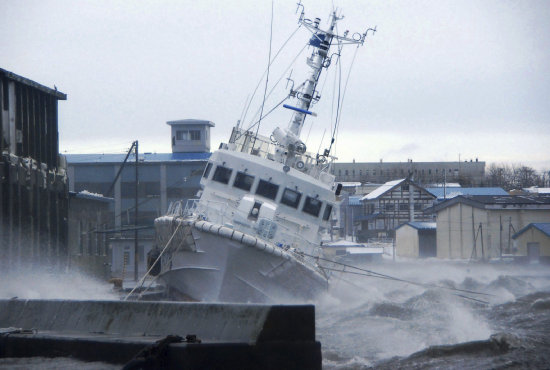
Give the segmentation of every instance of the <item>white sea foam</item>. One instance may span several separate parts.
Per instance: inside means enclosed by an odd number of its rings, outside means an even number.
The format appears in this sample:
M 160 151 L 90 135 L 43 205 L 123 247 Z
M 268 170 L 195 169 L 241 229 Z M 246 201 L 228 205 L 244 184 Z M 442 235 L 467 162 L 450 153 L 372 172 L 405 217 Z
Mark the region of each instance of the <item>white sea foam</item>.
M 364 266 L 379 273 L 423 284 L 419 285 L 385 279 L 353 275 L 342 275 L 345 280 L 333 282 L 330 292 L 317 301 L 317 332 L 324 352 L 337 353 L 340 361 L 330 360 L 323 365 L 338 368 L 346 364 L 356 366 L 358 358 L 363 358 L 365 362 L 374 362 L 397 356 L 406 356 L 434 345 L 446 345 L 487 339 L 497 330 L 492 328 L 487 315 L 493 305 L 514 301 L 518 297 L 534 292 L 541 287 L 549 288 L 550 274 L 545 268 L 517 265 L 473 264 L 462 262 L 432 260 L 428 261 L 387 262 L 377 265 Z M 488 296 L 453 290 L 454 288 L 492 294 Z M 488 306 L 461 296 L 487 301 Z
M 79 299 L 86 300 L 115 299 L 119 297 L 112 291 L 112 287 L 107 283 L 78 272 L 53 272 L 38 268 L 30 269 L 22 269 L 12 270 L 0 274 L 0 298 L 9 299 L 15 297 L 22 299 L 68 299 L 75 300 Z

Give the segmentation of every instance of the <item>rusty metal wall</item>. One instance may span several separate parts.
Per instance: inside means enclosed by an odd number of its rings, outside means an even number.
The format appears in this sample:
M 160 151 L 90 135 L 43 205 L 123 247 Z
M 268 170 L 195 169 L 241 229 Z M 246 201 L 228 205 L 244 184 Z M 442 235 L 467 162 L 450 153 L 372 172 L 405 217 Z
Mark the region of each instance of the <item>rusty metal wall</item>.
M 57 111 L 58 100 L 65 99 L 65 95 L 7 71 L 0 69 L 0 151 L 1 155 L 0 170 L 0 268 L 7 269 L 22 266 L 31 266 L 36 263 L 48 266 L 59 266 L 66 263 L 67 245 L 68 190 L 65 164 L 60 162 L 58 152 L 58 134 Z

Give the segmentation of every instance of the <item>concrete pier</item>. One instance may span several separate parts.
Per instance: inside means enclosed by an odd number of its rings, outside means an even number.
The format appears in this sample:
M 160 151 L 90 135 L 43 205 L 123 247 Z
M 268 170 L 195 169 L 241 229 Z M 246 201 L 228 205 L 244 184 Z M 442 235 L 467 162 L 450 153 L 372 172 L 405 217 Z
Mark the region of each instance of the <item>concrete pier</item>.
M 266 305 L 163 302 L 86 301 L 46 300 L 0 300 L 0 339 L 0 357 L 29 357 L 33 356 L 62 357 L 69 356 L 87 361 L 100 361 L 117 364 L 128 364 L 133 358 L 135 363 L 149 363 L 149 368 L 166 368 L 191 369 L 202 368 L 247 369 L 263 368 L 268 369 L 321 369 L 321 344 L 315 340 L 315 308 L 311 305 L 274 306 Z

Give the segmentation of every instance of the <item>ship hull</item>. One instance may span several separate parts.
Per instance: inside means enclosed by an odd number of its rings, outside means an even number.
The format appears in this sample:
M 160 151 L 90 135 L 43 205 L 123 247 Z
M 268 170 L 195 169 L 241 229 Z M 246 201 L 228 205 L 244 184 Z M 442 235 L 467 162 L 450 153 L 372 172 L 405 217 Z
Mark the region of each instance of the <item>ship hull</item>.
M 327 280 L 314 268 L 288 253 L 258 248 L 244 243 L 240 237 L 235 240 L 211 231 L 220 229 L 220 225 L 210 224 L 209 231 L 200 230 L 192 224 L 191 231 L 194 242 L 193 248 L 175 251 L 165 256 L 164 267 L 160 277 L 174 295 L 195 301 L 224 302 L 284 303 L 310 300 L 328 287 Z M 179 241 L 174 240 L 172 244 L 178 245 Z

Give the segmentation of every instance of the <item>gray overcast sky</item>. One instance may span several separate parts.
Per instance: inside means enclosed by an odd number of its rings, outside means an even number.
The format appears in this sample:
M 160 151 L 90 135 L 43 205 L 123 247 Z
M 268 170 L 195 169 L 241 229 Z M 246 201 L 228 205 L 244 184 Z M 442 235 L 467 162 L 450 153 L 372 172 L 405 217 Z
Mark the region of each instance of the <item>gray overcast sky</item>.
M 479 158 L 488 162 L 510 162 L 527 164 L 542 169 L 550 169 L 550 1 L 475 0 L 333 1 L 346 17 L 340 24 L 340 28 L 358 32 L 377 25 L 377 31 L 358 51 L 347 90 L 335 154 L 343 161 L 408 161 L 431 161 Z M 61 152 L 122 152 L 137 138 L 142 151 L 170 152 L 169 120 L 199 118 L 214 121 L 213 147 L 228 139 L 231 128 L 241 115 L 245 101 L 254 89 L 267 65 L 271 2 L 262 0 L 204 1 L 150 1 L 0 0 L 0 67 L 67 93 L 68 100 L 59 104 Z M 323 149 L 328 145 L 334 75 L 329 72 L 318 109 L 319 117 L 309 122 L 303 132 L 310 150 L 317 151 L 324 133 Z M 275 2 L 273 48 L 275 52 L 297 26 L 296 1 Z M 282 75 L 286 67 L 310 36 L 301 28 L 280 57 L 282 67 L 270 74 L 270 86 Z M 333 2 L 304 0 L 307 18 L 320 17 L 324 27 Z M 276 125 L 287 126 L 289 112 L 268 116 L 260 131 L 268 135 Z M 266 102 L 266 110 L 284 98 L 284 80 Z M 350 47 L 343 51 L 348 64 L 342 64 L 344 76 L 355 49 Z M 292 76 L 299 80 L 300 67 L 295 67 Z M 301 54 L 296 63 L 304 64 L 306 54 Z

